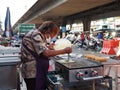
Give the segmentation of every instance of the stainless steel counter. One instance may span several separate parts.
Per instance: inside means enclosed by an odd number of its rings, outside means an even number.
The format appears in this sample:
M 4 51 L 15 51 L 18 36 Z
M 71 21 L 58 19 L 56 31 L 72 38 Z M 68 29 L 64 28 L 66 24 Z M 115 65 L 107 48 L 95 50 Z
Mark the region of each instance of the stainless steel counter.
M 17 65 L 20 61 L 19 57 L 15 56 L 10 56 L 12 57 L 6 56 L 2 57 L 0 57 L 0 90 L 8 90 L 17 89 L 17 76 L 18 78 L 17 74 L 18 76 L 17 71 Z

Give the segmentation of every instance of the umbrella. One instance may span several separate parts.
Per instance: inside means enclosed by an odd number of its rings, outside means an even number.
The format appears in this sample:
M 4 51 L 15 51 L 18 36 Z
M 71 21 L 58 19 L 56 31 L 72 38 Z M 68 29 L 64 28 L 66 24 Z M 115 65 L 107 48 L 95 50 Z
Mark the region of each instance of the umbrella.
M 7 8 L 6 15 L 4 25 L 5 25 L 5 29 L 3 35 L 3 37 L 11 38 L 13 36 L 13 32 L 11 26 L 10 11 L 8 6 Z

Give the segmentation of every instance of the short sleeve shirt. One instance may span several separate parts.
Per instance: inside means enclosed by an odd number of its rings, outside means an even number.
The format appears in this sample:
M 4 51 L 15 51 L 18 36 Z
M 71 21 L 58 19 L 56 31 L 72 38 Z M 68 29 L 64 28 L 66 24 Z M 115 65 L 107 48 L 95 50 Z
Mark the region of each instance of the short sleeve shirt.
M 46 45 L 44 44 L 46 44 L 45 39 L 41 33 L 37 30 L 32 30 L 26 34 L 23 39 L 22 42 L 23 43 L 31 50 L 39 55 L 41 55 L 43 51 L 47 49 Z M 21 61 L 23 62 L 22 67 L 21 71 L 22 69 L 22 76 L 25 78 L 35 78 L 36 76 L 36 62 L 35 58 L 24 46 L 23 44 L 21 47 Z

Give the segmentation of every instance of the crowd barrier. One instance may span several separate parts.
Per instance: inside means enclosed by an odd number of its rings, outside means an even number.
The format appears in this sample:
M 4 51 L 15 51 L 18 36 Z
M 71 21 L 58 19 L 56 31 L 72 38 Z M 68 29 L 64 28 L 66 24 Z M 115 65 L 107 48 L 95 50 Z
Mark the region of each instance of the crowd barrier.
M 118 48 L 119 44 L 119 40 L 113 40 L 115 39 L 111 40 L 104 40 L 103 42 L 103 46 L 100 52 L 101 53 L 113 55 L 116 54 L 115 48 Z

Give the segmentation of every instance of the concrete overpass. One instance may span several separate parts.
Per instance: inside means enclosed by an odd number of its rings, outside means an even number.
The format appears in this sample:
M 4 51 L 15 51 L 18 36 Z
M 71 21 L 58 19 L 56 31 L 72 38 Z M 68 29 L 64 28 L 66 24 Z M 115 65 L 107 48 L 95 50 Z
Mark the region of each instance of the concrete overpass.
M 70 24 L 77 21 L 83 21 L 84 26 L 84 30 L 89 30 L 89 25 L 91 20 L 103 18 L 108 17 L 115 16 L 119 16 L 120 14 L 120 9 L 119 4 L 120 6 L 120 0 L 38 0 L 21 18 L 14 24 L 13 29 L 16 29 L 18 25 L 18 24 L 23 23 L 33 23 L 37 25 L 40 25 L 43 21 L 50 20 L 54 21 L 55 22 L 59 25 L 66 25 L 67 23 L 71 23 Z

